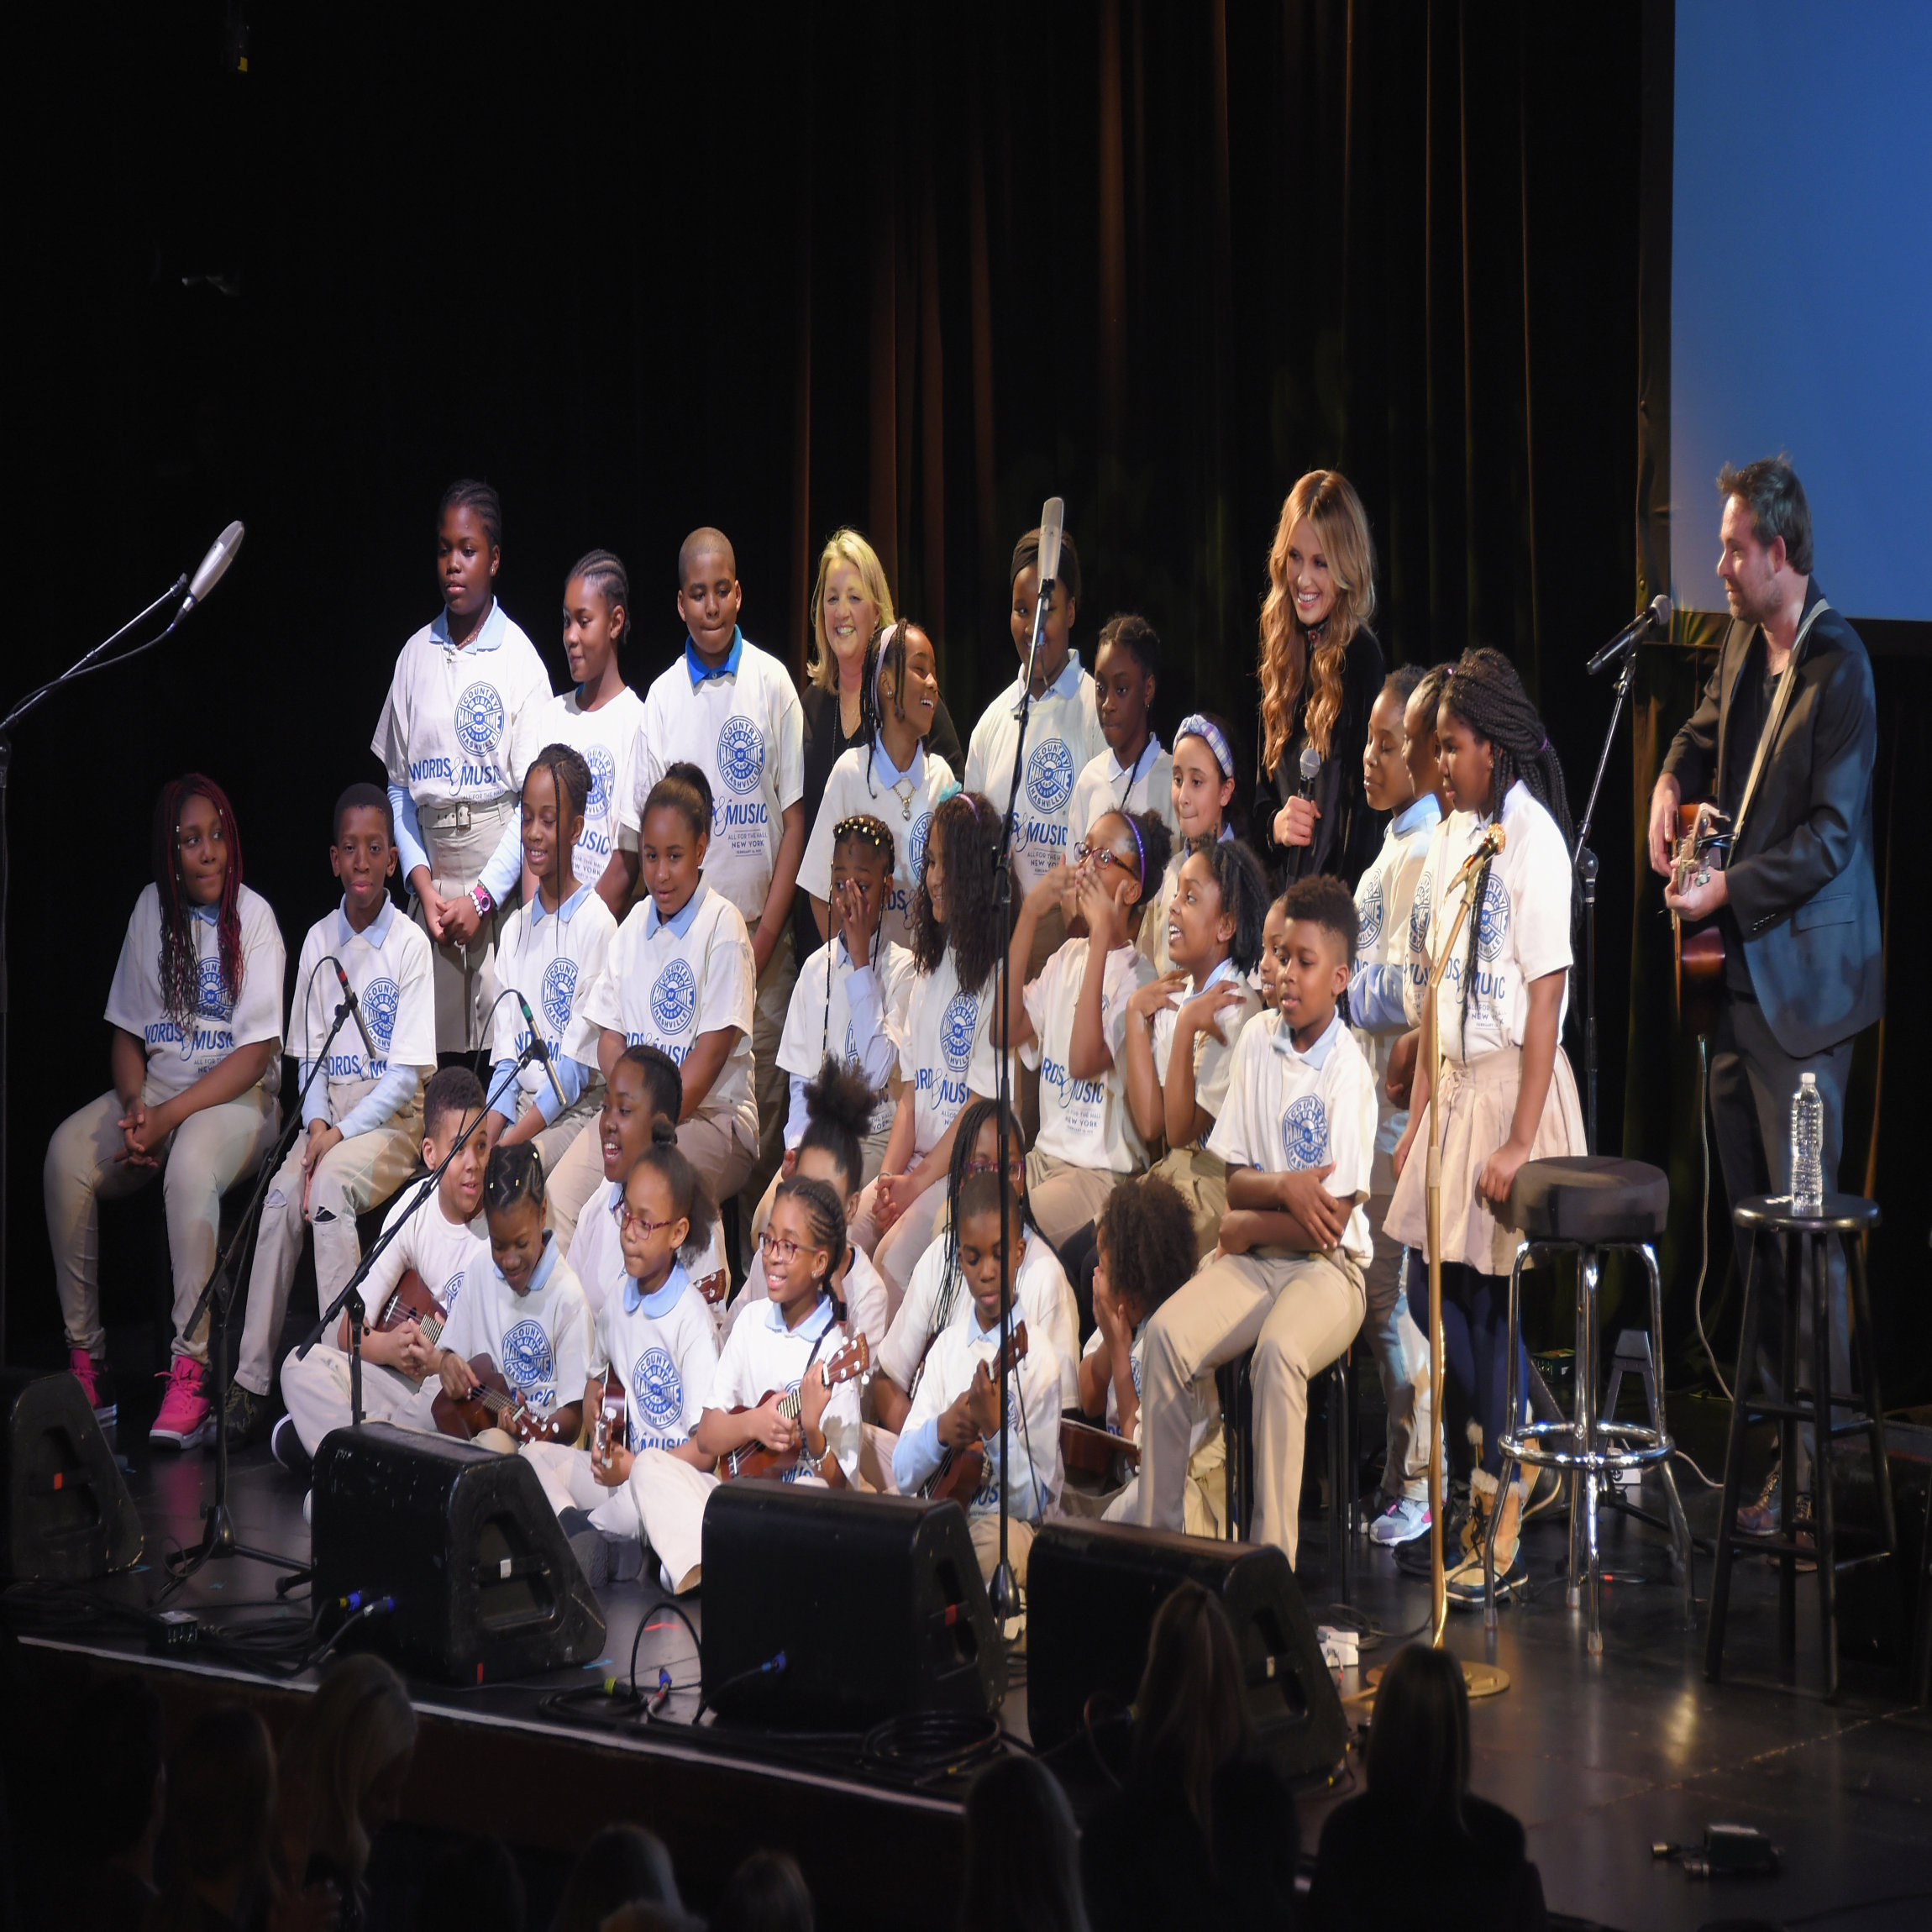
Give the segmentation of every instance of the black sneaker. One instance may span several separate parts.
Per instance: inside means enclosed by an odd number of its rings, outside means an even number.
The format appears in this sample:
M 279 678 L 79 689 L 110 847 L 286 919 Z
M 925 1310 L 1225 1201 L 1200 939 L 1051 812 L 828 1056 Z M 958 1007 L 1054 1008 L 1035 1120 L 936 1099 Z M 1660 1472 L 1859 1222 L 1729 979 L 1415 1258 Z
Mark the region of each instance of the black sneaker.
M 239 1451 L 268 1438 L 270 1415 L 270 1399 L 255 1394 L 236 1381 L 228 1388 L 224 1407 L 230 1451 Z
M 290 1415 L 285 1414 L 276 1421 L 270 1437 L 270 1453 L 280 1465 L 297 1476 L 307 1486 L 312 1478 L 312 1462 Z
M 1452 1483 L 1444 1499 L 1443 1546 L 1446 1567 L 1454 1569 L 1466 1557 L 1462 1537 L 1469 1516 L 1468 1484 L 1459 1478 Z M 1431 1540 L 1426 1534 L 1395 1548 L 1394 1562 L 1399 1574 L 1427 1580 L 1431 1575 Z

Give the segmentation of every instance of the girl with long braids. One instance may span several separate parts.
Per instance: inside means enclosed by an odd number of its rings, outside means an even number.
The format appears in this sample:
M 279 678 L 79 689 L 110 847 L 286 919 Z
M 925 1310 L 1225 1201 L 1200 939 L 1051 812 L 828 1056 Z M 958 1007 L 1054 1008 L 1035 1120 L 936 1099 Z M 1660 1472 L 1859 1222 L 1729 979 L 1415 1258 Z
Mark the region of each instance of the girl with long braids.
M 222 1195 L 266 1156 L 276 1139 L 285 945 L 268 903 L 244 884 L 241 847 L 233 809 L 218 785 L 196 773 L 165 785 L 156 802 L 152 835 L 153 880 L 138 897 L 108 997 L 113 1088 L 64 1121 L 50 1137 L 44 1171 L 46 1214 L 71 1369 L 103 1422 L 113 1421 L 117 1406 L 105 1375 L 105 1336 L 99 1310 L 97 1200 L 122 1197 L 161 1177 L 173 1280 L 172 1369 L 162 1418 L 187 1446 L 211 1420 L 202 1387 L 207 1352 L 205 1322 L 192 1336 L 182 1330 L 215 1265 Z
M 1282 885 L 1322 871 L 1339 874 L 1352 888 L 1378 848 L 1380 824 L 1363 796 L 1362 762 L 1371 710 L 1385 679 L 1383 650 L 1368 624 L 1374 612 L 1374 552 L 1366 514 L 1353 486 L 1337 471 L 1315 470 L 1301 477 L 1284 501 L 1268 560 L 1269 587 L 1261 616 L 1262 770 L 1253 816 L 1259 850 Z M 1301 771 L 1302 753 L 1311 747 L 1320 762 L 1310 794 Z
M 1498 1496 L 1507 1363 L 1507 1281 L 1518 1237 L 1496 1218 L 1525 1161 L 1583 1153 L 1586 1144 L 1573 1075 L 1559 1042 L 1572 958 L 1572 824 L 1561 764 L 1512 664 L 1499 651 L 1479 648 L 1466 653 L 1444 685 L 1436 718 L 1442 775 L 1455 810 L 1434 832 L 1423 869 L 1430 895 L 1420 949 L 1433 958 L 1464 903 L 1470 910 L 1434 1001 L 1425 1000 L 1409 1124 L 1394 1152 L 1397 1179 L 1383 1235 L 1426 1256 L 1425 1157 L 1441 1109 L 1441 1257 L 1447 1438 L 1452 1453 L 1472 1452 L 1472 1552 L 1450 1574 L 1448 1600 L 1468 1607 L 1483 1600 L 1483 1546 L 1489 1512 L 1498 1511 L 1496 1553 L 1498 1591 L 1519 1589 L 1525 1579 L 1518 1547 L 1522 1483 Z M 1501 852 L 1462 875 L 1490 827 L 1499 824 L 1506 838 Z M 1440 1032 L 1444 1064 L 1441 1092 L 1431 1094 L 1434 1033 Z
M 903 946 L 911 939 L 912 907 L 935 808 L 958 789 L 952 766 L 921 743 L 931 727 L 938 698 L 936 654 L 924 631 L 904 618 L 873 638 L 867 650 L 864 685 L 868 727 L 864 741 L 840 755 L 828 778 L 799 870 L 799 884 L 810 896 L 821 939 L 830 937 L 837 922 L 832 902 L 836 828 L 862 815 L 882 821 L 892 833 L 896 853 L 880 932 L 885 943 Z

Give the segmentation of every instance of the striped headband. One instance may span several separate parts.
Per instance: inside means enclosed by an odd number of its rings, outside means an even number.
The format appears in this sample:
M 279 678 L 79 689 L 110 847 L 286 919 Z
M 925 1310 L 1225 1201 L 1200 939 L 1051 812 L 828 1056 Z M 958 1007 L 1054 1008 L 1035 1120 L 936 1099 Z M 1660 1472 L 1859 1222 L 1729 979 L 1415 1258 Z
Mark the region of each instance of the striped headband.
M 1235 774 L 1235 762 L 1232 751 L 1226 735 L 1218 725 L 1200 713 L 1191 713 L 1183 719 L 1176 732 L 1176 739 L 1189 735 L 1196 736 L 1208 743 L 1224 776 L 1231 779 Z

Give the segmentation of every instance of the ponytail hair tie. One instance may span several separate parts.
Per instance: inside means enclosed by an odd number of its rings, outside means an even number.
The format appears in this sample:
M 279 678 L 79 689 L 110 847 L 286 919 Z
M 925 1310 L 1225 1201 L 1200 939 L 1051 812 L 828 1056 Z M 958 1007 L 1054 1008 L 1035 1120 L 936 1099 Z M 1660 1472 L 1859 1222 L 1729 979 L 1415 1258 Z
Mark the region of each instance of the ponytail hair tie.
M 1234 754 L 1225 733 L 1213 721 L 1199 713 L 1190 713 L 1182 720 L 1176 732 L 1176 739 L 1190 735 L 1198 737 L 1208 744 L 1224 777 L 1231 779 L 1235 775 Z
M 1549 741 L 1546 735 L 1542 739 L 1536 755 L 1540 756 L 1549 750 Z

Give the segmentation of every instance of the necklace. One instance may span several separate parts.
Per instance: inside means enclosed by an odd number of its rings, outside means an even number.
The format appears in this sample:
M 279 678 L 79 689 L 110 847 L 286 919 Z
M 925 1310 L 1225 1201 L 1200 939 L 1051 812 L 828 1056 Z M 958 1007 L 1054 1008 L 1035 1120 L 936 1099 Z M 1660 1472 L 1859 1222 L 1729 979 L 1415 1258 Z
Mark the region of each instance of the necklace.
M 903 820 L 909 821 L 911 815 L 911 806 L 916 790 L 910 779 L 901 779 L 892 785 L 891 790 L 900 799 Z

